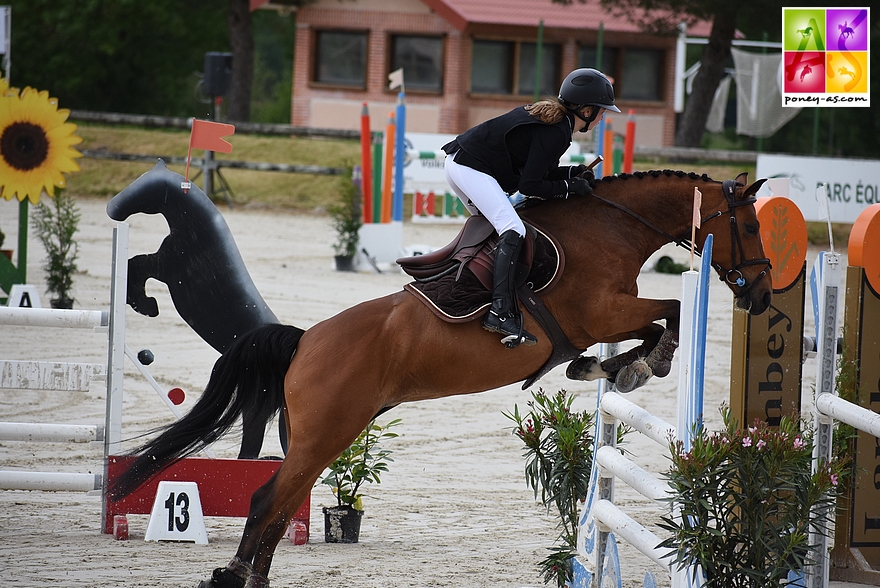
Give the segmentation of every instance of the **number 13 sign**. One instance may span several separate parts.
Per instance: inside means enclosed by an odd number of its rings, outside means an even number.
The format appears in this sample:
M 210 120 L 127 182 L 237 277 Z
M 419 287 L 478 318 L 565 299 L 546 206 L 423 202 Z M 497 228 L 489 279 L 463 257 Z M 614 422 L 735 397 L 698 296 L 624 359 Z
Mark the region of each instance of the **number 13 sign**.
M 191 482 L 161 481 L 158 486 L 145 538 L 148 541 L 188 541 L 206 545 L 208 542 L 197 483 Z

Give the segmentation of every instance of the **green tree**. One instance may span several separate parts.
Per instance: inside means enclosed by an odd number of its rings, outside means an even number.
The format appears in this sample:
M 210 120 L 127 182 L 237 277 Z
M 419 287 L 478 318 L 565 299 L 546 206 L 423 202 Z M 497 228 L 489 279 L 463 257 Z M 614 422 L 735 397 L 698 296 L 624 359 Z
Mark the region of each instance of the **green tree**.
M 204 54 L 209 51 L 231 51 L 233 55 L 233 80 L 225 107 L 228 119 L 250 121 L 252 98 L 265 109 L 266 102 L 278 103 L 271 109 L 273 121 L 262 116 L 261 122 L 288 122 L 295 12 L 287 16 L 265 9 L 250 14 L 248 0 L 70 0 L 8 0 L 13 13 L 11 83 L 17 87 L 31 86 L 51 93 L 65 108 L 124 113 L 206 117 L 208 110 L 196 88 L 204 67 Z M 306 4 L 314 0 L 285 0 L 278 2 L 294 7 Z M 285 91 L 277 86 L 283 81 L 289 86 Z
M 11 53 L 12 57 L 10 77 L 13 85 L 19 87 L 29 86 L 48 91 L 66 108 L 130 113 L 185 116 L 204 115 L 205 107 L 193 96 L 199 72 L 203 71 L 204 52 L 226 50 L 229 46 L 229 33 L 226 23 L 226 10 L 229 0 L 149 0 L 64 0 L 9 0 L 12 7 Z

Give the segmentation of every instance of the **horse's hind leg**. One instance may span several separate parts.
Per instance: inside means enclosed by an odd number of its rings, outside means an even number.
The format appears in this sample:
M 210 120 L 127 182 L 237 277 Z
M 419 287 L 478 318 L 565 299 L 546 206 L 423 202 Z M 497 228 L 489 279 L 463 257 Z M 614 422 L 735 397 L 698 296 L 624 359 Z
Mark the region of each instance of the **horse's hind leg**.
M 317 474 L 302 483 L 297 491 L 285 497 L 281 496 L 283 485 L 280 481 L 280 470 L 252 496 L 250 510 L 241 541 L 234 557 L 226 567 L 215 569 L 210 578 L 199 583 L 199 588 L 263 588 L 269 586 L 268 575 L 275 548 L 283 536 L 290 519 L 305 499 L 317 479 Z

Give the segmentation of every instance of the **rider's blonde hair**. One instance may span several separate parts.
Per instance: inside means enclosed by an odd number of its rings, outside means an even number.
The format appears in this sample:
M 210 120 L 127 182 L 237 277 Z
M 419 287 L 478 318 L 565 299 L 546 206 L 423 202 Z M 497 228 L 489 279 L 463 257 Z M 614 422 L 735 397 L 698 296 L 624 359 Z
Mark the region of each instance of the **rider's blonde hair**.
M 554 124 L 561 121 L 569 110 L 556 100 L 548 99 L 544 99 L 527 106 L 526 104 L 525 108 L 530 114 L 542 122 L 550 124 Z M 590 111 L 596 107 L 591 105 Z M 585 116 L 589 116 L 588 112 Z
M 524 107 L 530 114 L 542 122 L 550 124 L 554 124 L 560 122 L 567 112 L 566 108 L 556 100 L 544 99 Z

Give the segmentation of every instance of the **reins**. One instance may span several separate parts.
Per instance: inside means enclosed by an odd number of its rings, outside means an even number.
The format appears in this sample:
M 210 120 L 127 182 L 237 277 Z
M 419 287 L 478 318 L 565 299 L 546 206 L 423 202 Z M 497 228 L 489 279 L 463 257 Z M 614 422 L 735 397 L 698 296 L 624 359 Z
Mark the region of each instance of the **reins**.
M 740 236 L 734 211 L 736 207 L 755 204 L 756 200 L 755 196 L 743 201 L 734 201 L 736 185 L 735 180 L 723 180 L 722 185 L 722 191 L 728 203 L 727 211 L 719 210 L 707 216 L 701 220 L 701 226 L 727 212 L 730 218 L 731 242 L 731 263 L 732 269 L 727 269 L 713 259 L 712 266 L 720 275 L 720 279 L 741 289 L 740 295 L 744 295 L 767 275 L 772 266 L 768 258 L 746 260 L 741 236 Z M 604 198 L 593 192 L 592 197 L 625 213 L 661 235 L 677 246 L 694 251 L 697 256 L 702 256 L 702 249 L 686 237 L 674 237 L 640 214 L 619 203 Z M 750 285 L 741 272 L 743 267 L 761 264 L 767 265 Z M 742 261 L 737 265 L 737 250 Z

